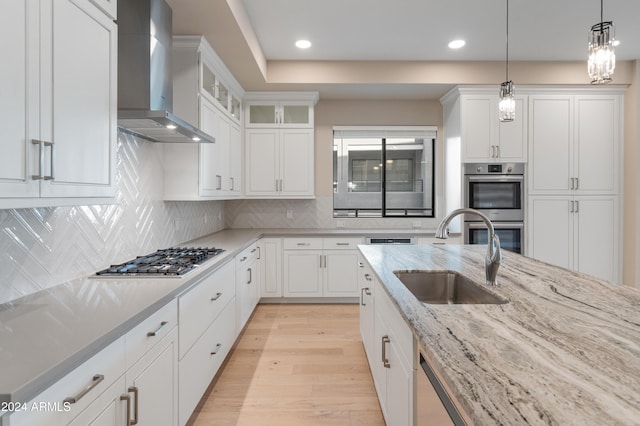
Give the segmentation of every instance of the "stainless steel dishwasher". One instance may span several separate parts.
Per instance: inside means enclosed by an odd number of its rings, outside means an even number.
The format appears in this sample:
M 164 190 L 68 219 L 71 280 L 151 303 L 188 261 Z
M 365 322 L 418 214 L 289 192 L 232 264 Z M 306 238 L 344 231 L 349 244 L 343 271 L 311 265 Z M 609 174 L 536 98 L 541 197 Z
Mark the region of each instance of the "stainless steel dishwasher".
M 365 237 L 365 244 L 415 244 L 415 237 Z
M 422 426 L 432 425 L 445 426 L 453 425 L 458 426 L 463 426 L 467 425 L 463 417 L 449 396 L 448 393 L 422 354 L 418 351 L 416 375 L 415 378 L 416 398 L 415 405 L 416 418 L 415 425 Z

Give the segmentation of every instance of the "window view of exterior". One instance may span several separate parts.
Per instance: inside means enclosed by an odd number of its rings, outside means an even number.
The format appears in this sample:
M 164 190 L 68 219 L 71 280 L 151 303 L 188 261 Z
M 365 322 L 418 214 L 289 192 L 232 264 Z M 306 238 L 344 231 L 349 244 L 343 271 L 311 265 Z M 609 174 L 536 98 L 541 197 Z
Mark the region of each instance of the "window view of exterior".
M 411 136 L 403 137 L 385 137 L 385 132 L 381 131 L 381 137 L 362 136 L 358 137 L 357 132 L 334 132 L 334 217 L 341 217 L 434 217 L 434 164 L 435 134 L 422 137 Z

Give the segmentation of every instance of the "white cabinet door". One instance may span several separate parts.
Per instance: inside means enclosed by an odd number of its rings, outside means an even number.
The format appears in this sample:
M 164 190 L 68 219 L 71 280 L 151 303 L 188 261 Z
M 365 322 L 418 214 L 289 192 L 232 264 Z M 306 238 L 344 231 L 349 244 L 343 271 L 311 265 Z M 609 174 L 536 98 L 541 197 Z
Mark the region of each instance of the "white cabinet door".
M 576 251 L 577 255 L 574 269 L 614 283 L 620 282 L 618 271 L 620 270 L 619 229 L 618 200 L 615 196 L 581 196 L 575 198 L 575 238 L 577 247 Z
M 528 241 L 528 254 L 533 258 L 566 268 L 571 268 L 573 264 L 573 237 L 573 217 L 571 200 L 562 196 L 536 196 L 529 199 L 528 225 L 530 230 Z
M 246 168 L 245 195 L 252 196 L 270 196 L 277 195 L 277 188 L 279 177 L 279 169 L 278 140 L 279 134 L 277 130 L 264 129 L 256 130 L 252 129 L 246 131 Z
M 325 251 L 324 258 L 324 296 L 333 297 L 356 297 L 359 295 L 358 278 L 359 271 L 358 264 L 358 252 L 355 250 L 337 250 L 333 251 Z
M 620 125 L 619 114 L 619 96 L 575 96 L 575 112 L 576 116 L 573 177 L 578 179 L 575 192 L 581 194 L 616 194 L 618 190 L 618 182 L 619 168 L 618 163 L 620 145 L 619 140 Z
M 242 193 L 242 145 L 241 132 L 239 126 L 231 122 L 230 127 L 229 143 L 230 161 L 229 183 L 230 187 L 229 189 L 232 196 L 240 196 Z
M 0 156 L 0 197 L 26 197 L 31 198 L 39 196 L 39 181 L 32 179 L 31 175 L 37 173 L 38 168 L 37 163 L 37 146 L 31 144 L 31 139 L 39 139 L 38 95 L 39 91 L 38 68 L 38 46 L 37 33 L 31 29 L 38 26 L 37 1 L 9 0 L 3 4 L 3 12 L 0 16 L 0 25 L 8 36 L 0 37 L 0 55 L 3 59 L 3 66 L 0 66 L 0 81 L 5 82 L 0 99 L 0 113 L 3 123 L 0 133 L 2 140 L 2 156 Z
M 170 333 L 150 351 L 137 362 L 127 373 L 127 390 L 132 399 L 132 420 L 138 420 L 137 424 L 141 426 L 172 426 L 177 424 L 178 418 L 177 398 L 178 382 L 177 370 L 178 366 L 177 333 L 177 328 L 175 327 Z
M 398 346 L 398 342 L 391 336 L 391 340 L 387 345 L 387 354 L 390 366 L 387 370 L 387 423 L 391 425 L 404 425 L 408 426 L 412 425 L 412 411 L 414 394 L 413 389 L 413 370 L 407 365 L 402 356 Z
M 363 259 L 359 259 L 359 274 L 360 298 L 360 331 L 363 344 L 370 366 L 375 362 L 374 357 L 375 350 L 374 346 L 375 340 L 375 309 L 374 302 L 375 298 L 374 289 L 375 288 L 373 275 L 367 263 Z
M 284 250 L 284 297 L 315 297 L 322 296 L 323 286 L 323 274 L 320 265 L 322 251 L 316 250 Z
M 516 115 L 514 120 L 510 122 L 498 122 L 498 142 L 496 150 L 496 159 L 506 162 L 527 162 L 527 138 L 528 106 L 526 98 L 522 97 L 515 97 L 516 109 Z M 491 162 L 495 159 L 489 159 Z
M 280 159 L 280 192 L 283 197 L 293 196 L 313 196 L 314 192 L 314 139 L 313 130 L 305 129 L 298 130 L 281 130 L 280 137 L 280 151 L 279 155 Z
M 212 144 L 208 143 L 199 145 L 200 153 L 199 166 L 200 174 L 199 195 L 205 197 L 212 197 L 216 196 L 221 188 L 220 159 L 222 151 L 221 146 L 222 145 L 218 131 L 219 124 L 217 111 L 213 103 L 206 99 L 201 98 L 200 107 L 200 120 L 201 130 L 216 137 L 216 142 Z M 167 157 L 164 161 L 171 161 Z
M 117 67 L 117 26 L 113 21 L 89 3 L 81 0 L 63 0 L 41 3 L 45 11 L 41 25 L 41 73 L 43 77 L 41 91 L 41 140 L 53 142 L 53 146 L 46 150 L 44 176 L 53 176 L 52 180 L 45 180 L 40 193 L 45 197 L 69 197 L 112 196 L 115 172 Z
M 482 162 L 493 157 L 492 148 L 494 144 L 497 106 L 493 97 L 488 95 L 464 95 L 461 99 L 461 117 L 463 152 L 462 156 L 463 162 Z
M 282 247 L 280 238 L 264 238 L 259 243 L 259 259 L 261 271 L 261 297 L 276 297 L 278 298 L 283 296 L 282 285 Z
M 530 97 L 529 126 L 529 159 L 530 163 L 529 174 L 529 194 L 558 194 L 565 193 L 571 189 L 571 180 L 573 133 L 573 102 L 571 96 L 537 95 Z

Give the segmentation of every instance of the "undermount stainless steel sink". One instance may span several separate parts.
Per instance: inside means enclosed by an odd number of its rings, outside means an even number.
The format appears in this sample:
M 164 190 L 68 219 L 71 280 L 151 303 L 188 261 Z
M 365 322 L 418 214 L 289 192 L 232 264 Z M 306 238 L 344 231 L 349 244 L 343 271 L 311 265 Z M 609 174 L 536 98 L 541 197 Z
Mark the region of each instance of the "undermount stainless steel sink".
M 419 300 L 424 303 L 431 304 L 503 304 L 509 302 L 491 293 L 458 272 L 446 270 L 438 271 L 408 270 L 410 271 L 394 271 L 394 273 L 400 280 L 415 296 Z

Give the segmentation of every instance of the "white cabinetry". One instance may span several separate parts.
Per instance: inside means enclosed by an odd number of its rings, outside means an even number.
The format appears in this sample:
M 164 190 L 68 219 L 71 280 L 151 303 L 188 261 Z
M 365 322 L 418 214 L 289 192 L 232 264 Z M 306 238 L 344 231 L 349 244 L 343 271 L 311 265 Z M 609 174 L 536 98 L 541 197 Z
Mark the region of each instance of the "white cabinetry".
M 359 296 L 358 277 L 358 258 L 357 245 L 362 243 L 362 238 L 285 238 L 283 243 L 284 271 L 284 297 L 355 297 Z
M 592 88 L 587 91 L 566 91 L 562 93 L 535 93 L 530 96 L 529 194 L 527 216 L 527 248 L 530 256 L 550 263 L 593 275 L 618 284 L 621 278 L 621 209 L 620 202 L 622 119 L 623 94 L 620 90 L 607 88 L 602 90 Z
M 375 307 L 374 303 L 375 299 L 375 278 L 368 264 L 360 254 L 358 263 L 359 269 L 359 274 L 358 279 L 360 290 L 360 331 L 365 351 L 371 369 L 376 360 L 373 358 L 375 351 Z
M 447 116 L 447 121 L 457 129 L 444 129 L 447 134 L 454 132 L 460 135 L 461 151 L 461 162 L 527 162 L 527 96 L 516 96 L 516 119 L 511 122 L 500 122 L 498 118 L 498 90 L 494 88 L 458 88 L 448 94 L 442 99 Z
M 282 244 L 280 238 L 263 238 L 258 242 L 259 252 L 259 256 L 261 291 L 261 298 L 280 298 L 283 296 L 282 285 Z
M 386 423 L 390 425 L 413 425 L 413 406 L 414 394 L 413 379 L 414 375 L 413 350 L 413 335 L 382 287 L 378 282 L 374 281 L 375 306 L 374 341 L 374 354 L 371 358 L 373 362 L 371 366 L 375 386 Z
M 618 196 L 581 196 L 569 197 L 554 195 L 546 196 L 538 195 L 529 197 L 529 210 L 528 223 L 531 230 L 528 240 L 528 252 L 531 257 L 570 269 L 590 274 L 602 279 L 617 283 L 620 279 L 619 273 L 621 266 L 619 227 L 620 218 Z
M 260 297 L 260 286 L 259 255 L 260 251 L 257 242 L 251 245 L 236 256 L 236 302 L 238 331 L 242 330 L 252 313 L 257 304 Z
M 179 424 L 184 426 L 228 353 L 237 335 L 235 292 L 235 262 L 229 262 L 215 271 L 178 299 L 180 332 L 179 363 Z
M 0 78 L 9 84 L 0 99 L 0 112 L 3 117 L 3 155 L 0 159 L 0 208 L 43 206 L 87 203 L 86 198 L 110 197 L 114 195 L 115 158 L 116 154 L 117 26 L 112 19 L 87 0 L 33 1 L 20 1 L 10 0 L 0 18 L 0 23 L 11 37 L 4 37 L 0 44 L 4 66 L 0 67 Z
M 215 143 L 189 144 L 163 144 L 164 154 L 164 199 L 170 200 L 231 199 L 242 194 L 242 144 L 240 128 L 240 100 L 244 91 L 205 39 L 200 36 L 174 36 L 173 41 L 174 100 L 174 113 L 215 138 Z
M 124 335 L 78 367 L 26 404 L 50 404 L 59 408 L 55 410 L 22 411 L 11 415 L 9 419 L 12 426 L 101 425 L 126 425 L 137 419 L 139 425 L 177 425 L 177 392 L 178 388 L 177 365 L 177 304 L 175 300 L 160 309 Z
M 569 192 L 576 194 L 605 194 L 614 195 L 619 193 L 619 183 L 621 174 L 620 157 L 622 125 L 621 119 L 622 95 L 609 93 L 599 94 L 591 91 L 589 95 L 532 95 L 530 99 L 530 141 L 529 194 L 565 194 Z
M 268 93 L 257 92 L 247 94 L 245 105 L 245 196 L 257 198 L 314 198 L 314 136 L 313 109 L 318 97 L 317 93 Z M 298 99 L 280 102 L 273 99 L 286 99 L 289 98 Z

